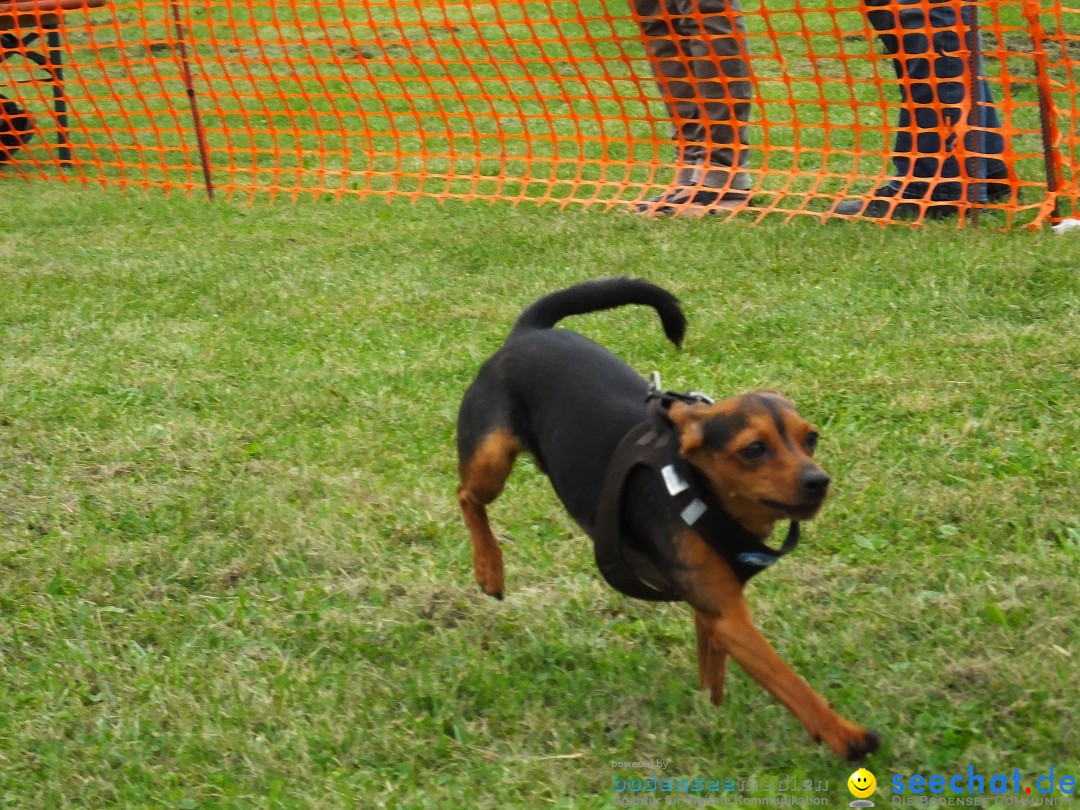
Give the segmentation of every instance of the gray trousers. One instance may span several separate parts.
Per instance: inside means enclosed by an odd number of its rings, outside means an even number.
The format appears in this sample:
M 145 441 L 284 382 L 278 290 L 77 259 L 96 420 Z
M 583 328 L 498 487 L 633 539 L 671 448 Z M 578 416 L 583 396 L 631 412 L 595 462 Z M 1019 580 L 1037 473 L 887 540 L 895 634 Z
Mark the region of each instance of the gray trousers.
M 749 155 L 746 123 L 749 119 L 752 89 L 744 39 L 745 31 L 739 0 L 633 0 L 632 7 L 644 37 L 649 59 L 673 124 L 673 138 L 679 146 L 679 168 L 675 183 L 681 185 L 700 185 L 742 191 L 750 188 L 750 175 L 745 169 Z

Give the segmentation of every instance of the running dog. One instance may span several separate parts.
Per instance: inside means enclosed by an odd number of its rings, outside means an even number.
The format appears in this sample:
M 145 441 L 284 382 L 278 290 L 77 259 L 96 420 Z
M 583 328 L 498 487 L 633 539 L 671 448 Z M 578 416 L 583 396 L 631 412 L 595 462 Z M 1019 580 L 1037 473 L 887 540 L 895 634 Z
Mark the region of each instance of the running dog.
M 777 654 L 754 624 L 743 592 L 746 581 L 795 546 L 799 522 L 816 516 L 826 497 L 831 479 L 813 459 L 818 433 L 788 399 L 763 390 L 714 403 L 703 395 L 660 393 L 613 353 L 572 331 L 552 328 L 565 317 L 634 304 L 655 308 L 668 338 L 678 347 L 687 326 L 678 300 L 664 289 L 639 279 L 613 278 L 585 282 L 542 298 L 522 312 L 503 346 L 485 362 L 463 397 L 457 425 L 460 484 L 456 494 L 472 540 L 475 576 L 483 592 L 501 600 L 505 588 L 502 555 L 485 510 L 501 493 L 518 453 L 532 454 L 570 515 L 594 541 L 598 564 L 609 584 L 636 598 L 688 602 L 695 613 L 699 683 L 716 705 L 721 701 L 728 655 L 800 720 L 813 738 L 849 760 L 859 759 L 879 749 L 880 735 L 841 717 Z M 764 544 L 775 523 L 790 521 L 786 542 L 780 550 Z

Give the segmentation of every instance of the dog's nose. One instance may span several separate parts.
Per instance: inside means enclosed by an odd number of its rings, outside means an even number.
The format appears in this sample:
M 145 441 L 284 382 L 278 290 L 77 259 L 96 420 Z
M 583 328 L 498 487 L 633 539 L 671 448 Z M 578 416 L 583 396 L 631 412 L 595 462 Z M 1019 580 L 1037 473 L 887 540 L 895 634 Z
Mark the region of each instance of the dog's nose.
M 830 482 L 830 478 L 822 469 L 814 467 L 806 470 L 800 475 L 799 484 L 802 491 L 806 496 L 818 499 L 824 498 L 827 492 Z

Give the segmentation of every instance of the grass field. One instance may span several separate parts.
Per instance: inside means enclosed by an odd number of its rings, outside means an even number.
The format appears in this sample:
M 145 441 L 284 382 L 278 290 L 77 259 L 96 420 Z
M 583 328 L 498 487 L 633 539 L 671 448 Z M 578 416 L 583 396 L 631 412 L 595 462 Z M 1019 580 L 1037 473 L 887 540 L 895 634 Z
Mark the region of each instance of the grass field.
M 803 777 L 826 781 L 833 804 L 846 807 L 848 766 L 815 744 L 786 712 L 734 666 L 719 710 L 697 693 L 691 622 L 686 608 L 635 603 L 602 586 L 585 540 L 531 462 L 520 463 L 492 518 L 506 545 L 508 595 L 502 604 L 481 596 L 473 584 L 468 539 L 454 500 L 453 422 L 461 392 L 524 305 L 543 293 L 585 278 L 620 273 L 668 285 L 684 300 L 691 326 L 682 352 L 666 344 L 652 312 L 630 309 L 575 319 L 567 324 L 612 348 L 643 373 L 659 369 L 667 386 L 726 394 L 762 386 L 786 391 L 823 430 L 820 458 L 835 480 L 835 495 L 796 553 L 750 586 L 758 622 L 781 653 L 843 713 L 882 730 L 887 744 L 870 762 L 884 806 L 890 774 L 965 772 L 1080 775 L 1080 617 L 1079 242 L 1069 236 L 799 223 L 744 228 L 710 222 L 642 222 L 623 215 L 480 206 L 303 203 L 252 208 L 7 181 L 0 206 L 0 807 L 592 808 L 612 805 L 612 761 L 664 759 L 668 775 L 698 778 Z

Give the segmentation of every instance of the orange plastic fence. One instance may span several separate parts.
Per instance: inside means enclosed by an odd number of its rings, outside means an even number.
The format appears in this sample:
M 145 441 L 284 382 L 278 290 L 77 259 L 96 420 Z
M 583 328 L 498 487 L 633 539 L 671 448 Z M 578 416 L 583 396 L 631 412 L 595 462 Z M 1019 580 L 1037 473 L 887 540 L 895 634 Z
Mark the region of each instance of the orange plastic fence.
M 748 184 L 749 206 L 719 213 L 756 219 L 769 215 L 829 217 L 836 202 L 880 187 L 893 175 L 894 138 L 904 110 L 918 123 L 899 129 L 958 161 L 958 178 L 941 169 L 928 178 L 931 192 L 959 182 L 973 203 L 960 212 L 1001 226 L 1042 224 L 1077 211 L 1080 138 L 1077 133 L 1080 9 L 1030 0 L 963 2 L 959 0 L 747 0 L 742 10 L 714 0 L 623 0 L 454 2 L 450 0 L 161 0 L 0 0 L 0 180 L 40 178 L 134 188 L 211 189 L 222 195 L 333 194 L 504 200 L 625 208 L 692 175 L 696 154 L 727 156 L 735 186 Z M 935 55 L 926 78 L 898 81 L 893 56 L 906 61 L 913 76 L 921 53 L 913 35 L 941 33 L 926 20 L 950 8 L 955 56 L 966 68 L 948 76 Z M 1012 177 L 994 184 L 984 176 L 993 136 L 1000 132 Z M 986 76 L 993 104 L 977 104 L 979 73 Z M 945 82 L 961 87 L 959 102 L 939 100 Z M 731 119 L 742 103 L 747 120 L 741 141 Z M 891 30 L 869 16 L 876 10 L 894 12 Z M 919 81 L 932 100 L 918 109 Z

